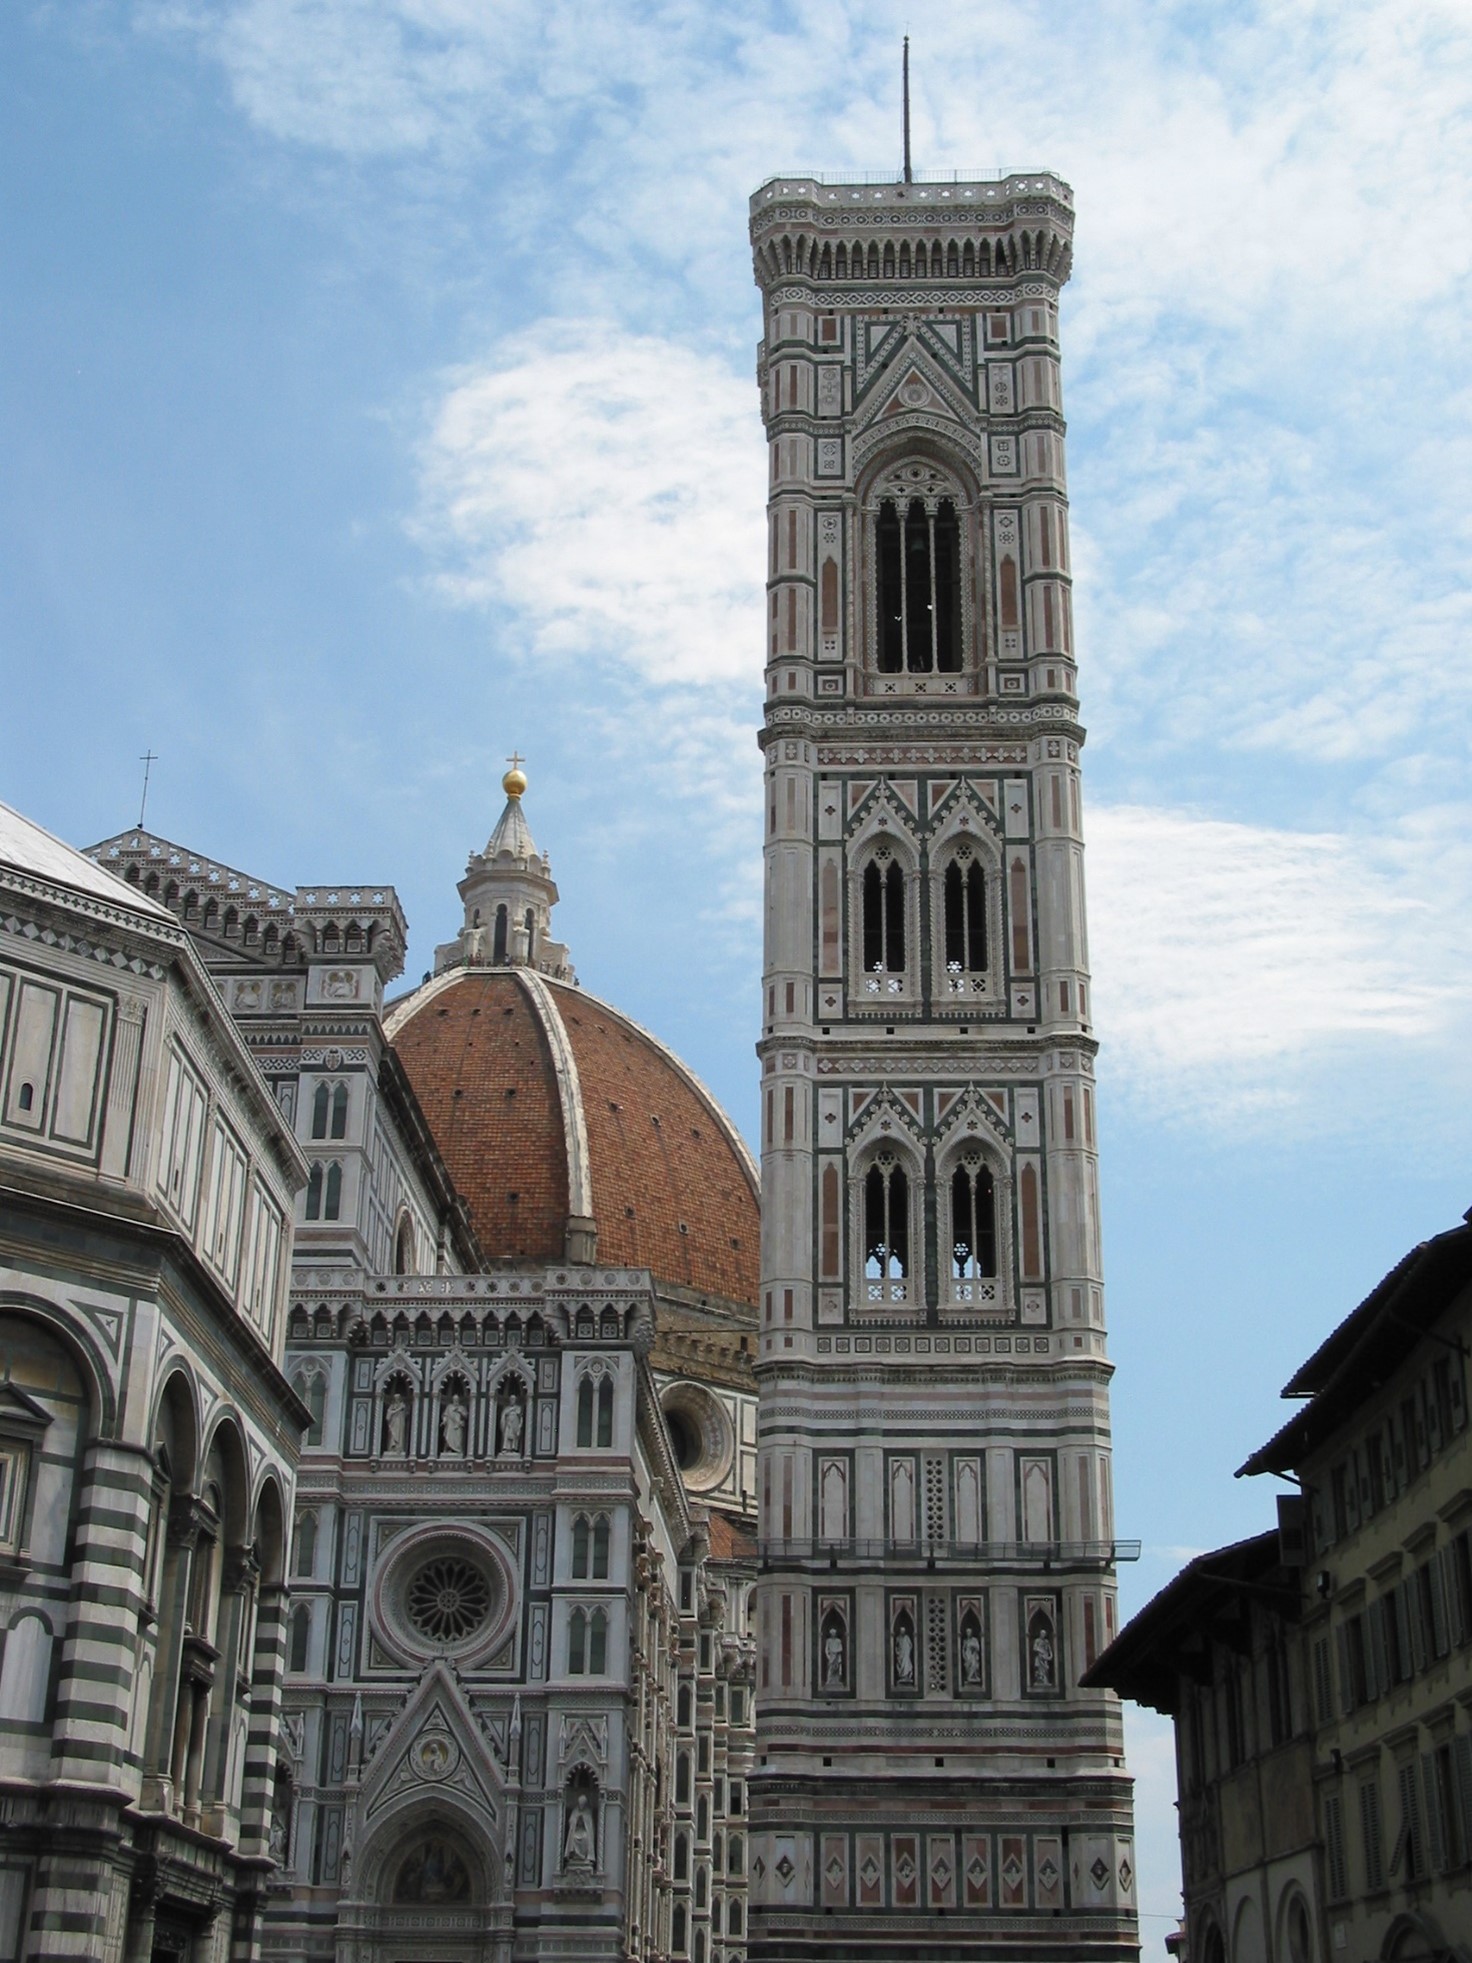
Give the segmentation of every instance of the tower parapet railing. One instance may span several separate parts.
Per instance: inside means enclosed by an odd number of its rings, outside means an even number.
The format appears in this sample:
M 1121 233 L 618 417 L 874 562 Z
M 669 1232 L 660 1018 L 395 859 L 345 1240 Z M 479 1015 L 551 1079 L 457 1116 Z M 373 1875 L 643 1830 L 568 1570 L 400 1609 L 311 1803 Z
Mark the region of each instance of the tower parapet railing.
M 960 1562 L 970 1567 L 983 1560 L 989 1567 L 1004 1566 L 1046 1571 L 1053 1569 L 1103 1569 L 1141 1559 L 1142 1543 L 1138 1540 L 1100 1540 L 1007 1542 L 846 1537 L 835 1539 L 764 1539 L 759 1542 L 759 1559 L 766 1569 L 813 1563 L 879 1563 L 909 1566 L 935 1566 L 942 1562 Z

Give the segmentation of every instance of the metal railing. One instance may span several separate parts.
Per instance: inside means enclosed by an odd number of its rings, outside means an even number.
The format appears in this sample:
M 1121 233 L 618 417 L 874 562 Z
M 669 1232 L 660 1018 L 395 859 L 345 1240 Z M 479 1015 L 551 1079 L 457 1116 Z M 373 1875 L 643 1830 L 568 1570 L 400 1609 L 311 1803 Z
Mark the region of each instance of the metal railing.
M 842 1539 L 770 1539 L 759 1541 L 759 1556 L 764 1567 L 826 1562 L 831 1565 L 867 1563 L 909 1567 L 956 1563 L 1022 1567 L 1033 1570 L 1058 1568 L 1101 1567 L 1140 1560 L 1142 1543 L 1138 1540 L 1036 1541 L 1021 1543 L 846 1538 Z

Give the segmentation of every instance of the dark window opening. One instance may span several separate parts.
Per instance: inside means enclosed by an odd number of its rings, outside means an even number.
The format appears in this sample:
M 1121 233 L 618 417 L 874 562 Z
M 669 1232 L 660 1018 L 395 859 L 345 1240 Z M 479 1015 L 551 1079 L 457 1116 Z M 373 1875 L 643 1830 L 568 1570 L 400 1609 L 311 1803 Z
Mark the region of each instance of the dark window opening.
M 698 1429 L 684 1412 L 677 1410 L 666 1410 L 665 1417 L 676 1462 L 681 1471 L 687 1471 L 699 1463 L 702 1451 L 701 1440 Z
M 497 907 L 493 936 L 493 961 L 498 964 L 503 964 L 507 961 L 508 945 L 508 913 L 505 904 Z
M 322 1140 L 326 1138 L 329 1112 L 329 1091 L 327 1085 L 319 1084 L 314 1092 L 311 1131 L 312 1140 Z
M 330 1135 L 333 1140 L 345 1139 L 348 1108 L 348 1088 L 340 1083 L 333 1092 L 332 1103 Z
M 987 945 L 985 907 L 985 878 L 980 864 L 973 858 L 966 864 L 959 857 L 948 865 L 944 878 L 944 921 L 945 955 L 948 972 L 955 973 L 983 973 L 987 965 Z
M 905 1280 L 909 1273 L 909 1196 L 907 1175 L 891 1154 L 883 1153 L 869 1169 L 864 1185 L 865 1274 L 873 1284 Z
M 864 968 L 867 973 L 902 973 L 905 967 L 905 882 L 899 863 L 891 858 L 883 865 L 877 857 L 866 866 L 862 882 Z
M 995 1277 L 997 1271 L 994 1177 L 989 1167 L 976 1155 L 971 1155 L 956 1168 L 951 1181 L 953 1276 L 959 1280 Z
M 953 503 L 946 499 L 931 513 L 918 498 L 909 502 L 903 517 L 893 500 L 882 502 L 876 523 L 875 541 L 878 582 L 878 667 L 884 673 L 960 672 L 961 664 L 960 546 L 959 523 Z

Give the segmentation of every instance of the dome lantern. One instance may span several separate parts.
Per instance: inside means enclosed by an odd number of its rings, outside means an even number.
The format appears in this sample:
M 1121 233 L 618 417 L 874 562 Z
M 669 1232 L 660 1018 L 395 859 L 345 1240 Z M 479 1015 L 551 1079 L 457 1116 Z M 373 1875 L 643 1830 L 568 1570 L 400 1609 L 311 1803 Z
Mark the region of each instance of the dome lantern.
M 458 888 L 464 907 L 464 921 L 458 938 L 435 949 L 435 973 L 459 966 L 480 967 L 527 966 L 556 979 L 576 982 L 566 946 L 551 939 L 551 912 L 559 897 L 547 857 L 536 848 L 522 804 L 529 783 L 519 753 L 513 752 L 501 783 L 507 803 L 482 853 L 472 853 Z

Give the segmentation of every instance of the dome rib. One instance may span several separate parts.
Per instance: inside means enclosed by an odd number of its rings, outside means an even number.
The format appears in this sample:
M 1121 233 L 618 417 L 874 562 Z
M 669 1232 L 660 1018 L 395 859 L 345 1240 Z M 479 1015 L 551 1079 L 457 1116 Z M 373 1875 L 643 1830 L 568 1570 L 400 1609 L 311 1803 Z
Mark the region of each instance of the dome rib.
M 596 1218 L 587 1130 L 578 1066 L 564 1022 L 549 985 L 532 969 L 520 966 L 513 971 L 539 1015 L 548 1044 L 560 1102 L 566 1146 L 569 1223 L 569 1237 L 578 1232 L 578 1224 L 586 1221 L 596 1235 Z M 579 1259 L 570 1246 L 568 1259 Z

